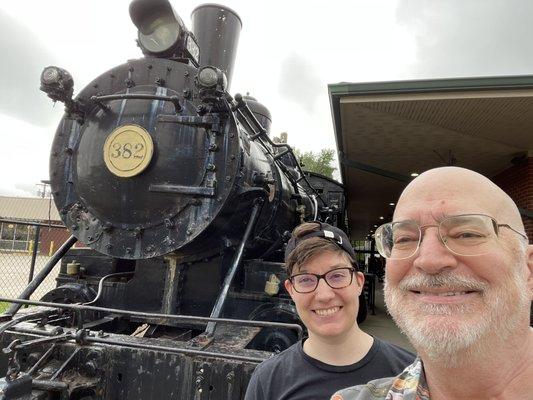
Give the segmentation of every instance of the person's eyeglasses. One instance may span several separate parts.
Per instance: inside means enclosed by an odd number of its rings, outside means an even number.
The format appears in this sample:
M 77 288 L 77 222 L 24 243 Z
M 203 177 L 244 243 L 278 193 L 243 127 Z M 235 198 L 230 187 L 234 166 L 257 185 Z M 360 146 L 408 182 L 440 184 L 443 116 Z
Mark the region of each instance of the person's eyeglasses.
M 437 227 L 440 240 L 453 253 L 463 256 L 475 256 L 487 253 L 496 240 L 499 234 L 499 228 L 507 228 L 518 234 L 527 240 L 526 235 L 507 224 L 500 224 L 492 217 L 481 214 L 464 214 L 445 218 L 439 224 L 425 225 L 421 226 L 417 223 L 410 220 L 386 223 L 377 228 L 374 236 L 377 249 L 382 256 L 388 259 L 405 259 L 414 255 L 419 248 L 423 235 L 423 230 L 430 227 Z
M 326 283 L 333 289 L 341 289 L 349 286 L 352 282 L 355 269 L 347 267 L 339 268 L 331 270 L 324 274 L 319 274 L 305 273 L 293 275 L 289 279 L 295 291 L 299 293 L 309 293 L 314 291 L 318 286 L 319 281 L 322 277 Z

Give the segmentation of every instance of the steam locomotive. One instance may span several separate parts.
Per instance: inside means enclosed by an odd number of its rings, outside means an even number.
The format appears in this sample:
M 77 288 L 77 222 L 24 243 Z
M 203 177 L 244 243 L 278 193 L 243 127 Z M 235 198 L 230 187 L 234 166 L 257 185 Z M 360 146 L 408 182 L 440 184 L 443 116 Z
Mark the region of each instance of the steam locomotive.
M 167 0 L 134 0 L 130 5 L 130 17 L 138 29 L 138 44 L 145 57 L 122 64 L 97 77 L 73 99 L 73 79 L 67 71 L 53 66 L 43 69 L 40 88 L 53 100 L 65 103 L 65 114 L 59 124 L 51 149 L 50 172 L 52 193 L 63 222 L 73 234 L 0 320 L 1 344 L 0 371 L 7 375 L 0 386 L 5 399 L 110 399 L 125 398 L 160 399 L 241 399 L 254 366 L 275 351 L 281 351 L 302 337 L 303 331 L 289 297 L 283 290 L 283 247 L 292 229 L 302 221 L 319 219 L 345 229 L 345 203 L 343 185 L 323 176 L 303 171 L 289 145 L 271 140 L 269 110 L 252 97 L 228 94 L 242 20 L 228 7 L 210 4 L 197 7 L 192 14 L 192 31 L 188 29 Z M 61 258 L 57 286 L 37 302 L 26 300 Z M 37 306 L 16 314 L 23 303 Z M 77 240 L 87 247 L 70 248 Z

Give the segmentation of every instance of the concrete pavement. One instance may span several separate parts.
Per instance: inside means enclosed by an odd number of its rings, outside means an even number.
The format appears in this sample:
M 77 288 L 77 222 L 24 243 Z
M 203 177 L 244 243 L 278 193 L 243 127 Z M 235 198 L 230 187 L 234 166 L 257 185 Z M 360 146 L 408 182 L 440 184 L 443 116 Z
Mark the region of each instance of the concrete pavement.
M 415 352 L 412 346 L 405 335 L 401 333 L 399 329 L 388 314 L 384 303 L 382 283 L 378 283 L 376 289 L 376 308 L 375 306 L 376 315 L 372 315 L 369 310 L 367 318 L 360 326 L 362 330 L 374 336 L 402 347 L 410 351 Z

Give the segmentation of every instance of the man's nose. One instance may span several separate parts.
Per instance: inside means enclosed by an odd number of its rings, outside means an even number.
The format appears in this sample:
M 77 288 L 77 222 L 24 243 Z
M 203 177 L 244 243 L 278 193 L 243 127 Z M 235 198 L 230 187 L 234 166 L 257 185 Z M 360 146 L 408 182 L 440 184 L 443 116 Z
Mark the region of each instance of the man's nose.
M 418 269 L 422 270 L 428 274 L 437 274 L 446 269 L 454 269 L 457 265 L 457 261 L 455 256 L 444 244 L 440 237 L 436 227 L 431 227 L 426 229 L 420 243 L 418 251 L 414 257 L 413 266 Z
M 335 295 L 334 289 L 332 288 L 326 283 L 325 278 L 321 278 L 318 282 L 318 285 L 315 291 L 315 298 L 318 300 L 323 301 L 327 301 L 334 297 Z

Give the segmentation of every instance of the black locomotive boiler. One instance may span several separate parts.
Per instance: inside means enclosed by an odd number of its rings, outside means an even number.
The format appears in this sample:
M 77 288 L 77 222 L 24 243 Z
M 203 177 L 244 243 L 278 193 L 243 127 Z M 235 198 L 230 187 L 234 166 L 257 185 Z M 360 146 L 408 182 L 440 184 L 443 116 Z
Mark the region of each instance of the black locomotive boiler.
M 120 398 L 165 399 L 241 399 L 254 366 L 272 352 L 284 350 L 303 334 L 292 302 L 283 289 L 283 247 L 291 230 L 302 221 L 320 219 L 344 228 L 344 190 L 339 183 L 317 174 L 303 172 L 290 146 L 270 140 L 270 112 L 252 97 L 228 94 L 241 26 L 239 15 L 224 6 L 210 4 L 197 7 L 192 14 L 192 31 L 188 30 L 167 0 L 134 0 L 129 13 L 138 30 L 138 43 L 145 57 L 117 66 L 96 78 L 73 98 L 73 79 L 67 71 L 57 67 L 46 67 L 41 76 L 41 88 L 51 99 L 65 103 L 65 114 L 59 124 L 51 150 L 50 175 L 53 197 L 62 219 L 72 235 L 2 318 L 0 330 L 3 353 L 0 366 L 7 376 L 0 385 L 6 399 L 116 399 Z M 38 302 L 27 301 L 30 295 L 61 258 L 57 286 Z M 22 304 L 37 305 L 17 314 Z M 78 240 L 85 248 L 70 248 Z

